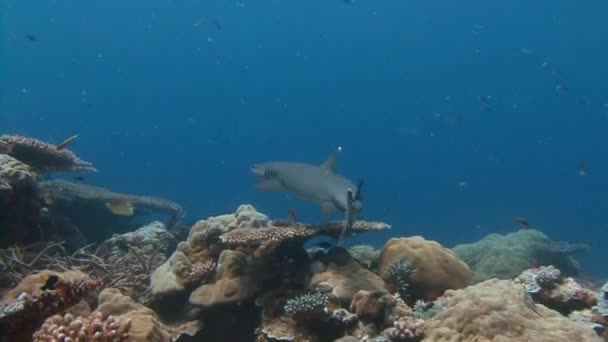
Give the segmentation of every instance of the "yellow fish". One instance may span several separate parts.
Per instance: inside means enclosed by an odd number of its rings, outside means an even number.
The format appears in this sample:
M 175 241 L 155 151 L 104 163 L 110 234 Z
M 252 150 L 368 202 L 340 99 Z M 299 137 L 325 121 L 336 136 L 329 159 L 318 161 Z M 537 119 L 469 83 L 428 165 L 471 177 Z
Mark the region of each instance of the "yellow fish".
M 113 214 L 123 216 L 132 216 L 134 213 L 134 208 L 133 204 L 129 201 L 124 199 L 113 199 L 105 204 L 109 211 Z

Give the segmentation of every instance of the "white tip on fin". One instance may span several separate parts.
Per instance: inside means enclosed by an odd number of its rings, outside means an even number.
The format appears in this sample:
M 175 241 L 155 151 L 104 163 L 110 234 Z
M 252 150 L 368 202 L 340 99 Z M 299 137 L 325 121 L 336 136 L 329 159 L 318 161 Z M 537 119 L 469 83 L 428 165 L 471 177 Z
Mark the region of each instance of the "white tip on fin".
M 340 145 L 329 157 L 326 161 L 322 166 L 328 170 L 334 173 L 337 173 L 337 165 L 338 159 L 342 151 L 342 147 Z

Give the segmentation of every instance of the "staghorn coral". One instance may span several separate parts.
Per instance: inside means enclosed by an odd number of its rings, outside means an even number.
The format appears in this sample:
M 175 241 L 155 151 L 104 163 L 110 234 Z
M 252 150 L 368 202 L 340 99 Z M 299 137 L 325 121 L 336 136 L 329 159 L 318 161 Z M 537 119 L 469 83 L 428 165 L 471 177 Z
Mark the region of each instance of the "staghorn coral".
M 387 283 L 389 288 L 389 292 L 394 293 L 398 293 L 403 300 L 410 298 L 409 288 L 409 284 L 412 274 L 417 271 L 403 258 L 396 261 L 389 265 L 388 269 L 384 272 L 382 276 L 383 280 Z
M 95 311 L 87 318 L 75 317 L 71 314 L 59 315 L 52 316 L 45 321 L 42 326 L 33 336 L 33 342 L 45 342 L 54 341 L 59 342 L 82 341 L 104 341 L 111 342 L 129 341 L 129 336 L 128 332 L 132 321 L 128 319 L 124 320 L 111 315 L 105 318 L 102 313 Z
M 284 306 L 284 313 L 291 317 L 297 322 L 306 322 L 319 319 L 325 316 L 325 309 L 329 302 L 327 295 L 318 292 L 314 292 L 297 296 L 297 297 L 287 300 Z
M 80 159 L 72 152 L 66 149 L 58 149 L 57 146 L 46 143 L 37 139 L 15 135 L 1 135 L 0 141 L 11 147 L 8 154 L 31 167 L 36 173 L 61 172 L 93 172 L 97 171 L 91 163 Z

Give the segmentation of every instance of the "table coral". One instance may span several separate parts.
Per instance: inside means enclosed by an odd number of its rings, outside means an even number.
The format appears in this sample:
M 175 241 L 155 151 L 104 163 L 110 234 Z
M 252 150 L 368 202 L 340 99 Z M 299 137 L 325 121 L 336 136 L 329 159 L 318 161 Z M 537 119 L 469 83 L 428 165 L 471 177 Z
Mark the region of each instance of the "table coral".
M 9 154 L 13 157 L 28 165 L 34 170 L 39 173 L 54 172 L 92 172 L 97 171 L 92 164 L 79 158 L 72 152 L 66 149 L 58 149 L 57 146 L 47 143 L 37 139 L 15 135 L 1 135 L 0 139 L 3 143 L 11 146 Z

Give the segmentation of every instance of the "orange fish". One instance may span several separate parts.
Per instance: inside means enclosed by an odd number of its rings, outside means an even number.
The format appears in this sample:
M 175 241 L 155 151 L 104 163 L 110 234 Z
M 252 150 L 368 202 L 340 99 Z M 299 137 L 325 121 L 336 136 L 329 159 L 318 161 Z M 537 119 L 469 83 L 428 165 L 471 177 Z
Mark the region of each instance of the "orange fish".
M 531 229 L 531 227 L 527 219 L 523 217 L 515 217 L 514 216 L 513 221 L 519 224 L 519 226 L 520 224 L 522 229 Z

